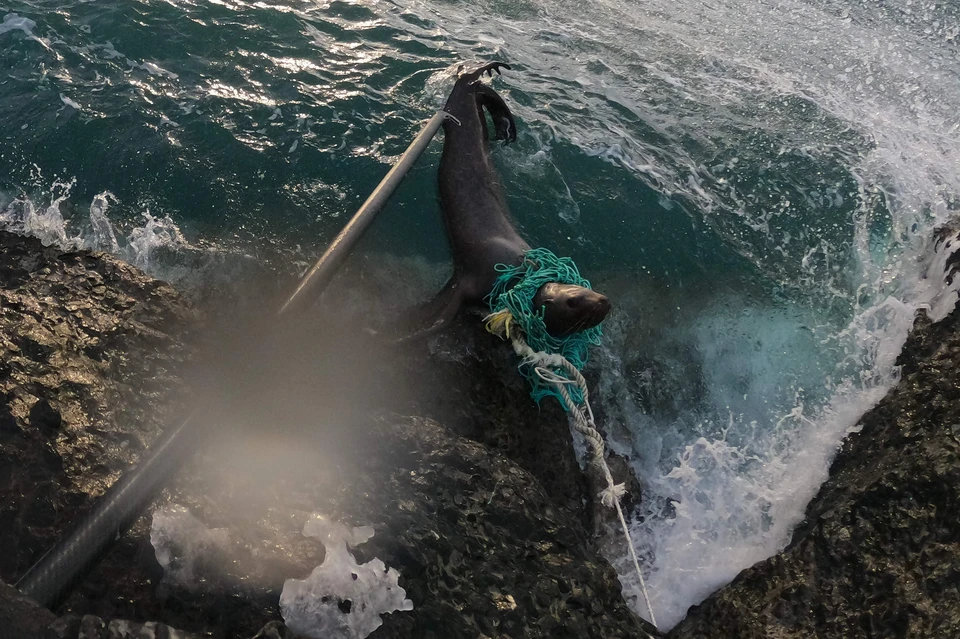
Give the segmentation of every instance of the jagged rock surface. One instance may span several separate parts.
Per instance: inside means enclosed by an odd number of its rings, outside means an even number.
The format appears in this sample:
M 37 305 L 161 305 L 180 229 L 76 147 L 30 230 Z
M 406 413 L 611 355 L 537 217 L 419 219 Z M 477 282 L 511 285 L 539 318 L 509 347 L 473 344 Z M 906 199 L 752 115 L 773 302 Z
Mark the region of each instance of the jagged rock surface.
M 956 312 L 936 325 L 921 316 L 900 357 L 902 378 L 898 386 L 860 420 L 861 431 L 849 437 L 833 464 L 829 478 L 807 509 L 806 518 L 783 553 L 743 571 L 733 582 L 697 607 L 668 635 L 674 639 L 715 638 L 850 639 L 878 637 L 951 638 L 960 636 L 960 370 L 960 316 Z
M 58 617 L 49 611 L 42 608 L 34 602 L 24 597 L 12 587 L 0 582 L 0 627 L 3 631 L 4 639 L 72 639 L 70 623 L 62 623 Z M 76 632 L 72 632 L 72 636 L 76 636 Z
M 136 623 L 124 620 L 111 620 L 107 622 L 93 615 L 59 617 L 20 594 L 15 588 L 0 581 L 0 635 L 5 639 L 200 639 L 197 635 L 186 633 L 157 622 Z M 295 639 L 293 634 L 277 622 L 270 622 L 252 639 Z
M 267 494 L 261 479 L 233 471 L 208 456 L 206 465 L 221 469 L 204 484 L 175 491 L 171 498 L 207 521 L 220 523 L 234 519 L 232 552 L 238 583 L 248 583 L 278 595 L 283 577 L 302 578 L 323 559 L 322 545 L 299 534 L 311 511 L 351 525 L 372 525 L 377 534 L 355 552 L 360 564 L 376 557 L 400 572 L 402 585 L 415 610 L 384 615 L 384 625 L 371 636 L 383 639 L 389 637 L 641 637 L 645 634 L 622 600 L 614 572 L 590 550 L 581 526 L 561 509 L 557 509 L 532 475 L 480 444 L 459 437 L 435 422 L 418 418 L 385 417 L 362 427 L 365 435 L 349 446 L 341 446 L 336 457 L 303 454 L 295 468 L 277 472 Z M 269 550 L 280 546 L 285 557 L 304 556 L 303 562 L 278 570 Z M 215 568 L 210 574 L 231 574 Z
M 205 525 L 230 531 L 229 546 L 199 561 L 196 583 L 176 583 L 162 573 L 149 541 L 149 516 L 136 524 L 59 610 L 79 633 L 79 621 L 128 628 L 154 621 L 215 638 L 248 638 L 267 622 L 279 619 L 278 600 L 284 578 L 302 578 L 324 559 L 323 545 L 300 534 L 308 513 L 319 512 L 353 525 L 373 525 L 377 536 L 357 550 L 360 561 L 376 556 L 398 571 L 415 611 L 390 614 L 372 637 L 646 637 L 646 633 L 620 597 L 616 576 L 589 542 L 588 489 L 574 457 L 564 416 L 557 408 L 538 409 L 528 398 L 508 349 L 464 322 L 447 337 L 454 351 L 435 343 L 433 357 L 419 348 L 374 367 L 376 384 L 363 377 L 370 362 L 350 363 L 355 347 L 323 354 L 324 343 L 304 345 L 304 332 L 264 345 L 241 336 L 241 358 L 218 363 L 243 388 L 242 399 L 221 405 L 214 444 L 188 463 L 164 499 L 187 506 Z M 14 581 L 152 441 L 174 413 L 198 318 L 171 288 L 108 256 L 58 252 L 35 241 L 0 233 L 0 491 L 0 578 Z M 190 377 L 192 393 L 213 392 L 215 383 L 202 374 Z M 262 629 L 262 637 L 290 637 L 281 623 Z M 417 412 L 440 420 L 395 417 L 389 410 Z M 335 332 L 320 319 L 310 334 Z M 358 391 L 368 392 L 369 402 L 356 401 Z M 404 388 L 404 376 L 418 379 Z
M 55 541 L 60 532 L 146 448 L 176 404 L 172 396 L 182 386 L 178 372 L 190 353 L 188 333 L 198 319 L 172 288 L 109 256 L 61 252 L 34 240 L 0 232 L 0 579 L 12 581 Z

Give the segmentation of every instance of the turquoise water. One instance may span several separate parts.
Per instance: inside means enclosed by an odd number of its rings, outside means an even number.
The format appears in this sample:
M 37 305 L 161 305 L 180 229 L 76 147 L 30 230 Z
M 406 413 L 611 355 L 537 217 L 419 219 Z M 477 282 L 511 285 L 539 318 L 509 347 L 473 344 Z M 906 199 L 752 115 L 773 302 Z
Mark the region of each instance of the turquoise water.
M 236 278 L 236 263 L 297 271 L 314 259 L 445 97 L 460 62 L 498 58 L 515 66 L 495 83 L 519 119 L 519 142 L 495 151 L 513 212 L 528 239 L 573 259 L 618 305 L 595 363 L 612 446 L 630 457 L 648 495 L 633 524 L 660 622 L 667 626 L 743 568 L 781 549 L 825 474 L 832 454 L 855 420 L 896 381 L 895 361 L 917 307 L 932 306 L 941 315 L 954 301 L 938 274 L 931 230 L 955 217 L 960 200 L 960 9 L 944 3 L 728 0 L 457 2 L 183 2 L 102 0 L 95 2 L 1 2 L 0 13 L 0 222 L 51 242 L 109 250 L 189 290 L 215 277 Z M 389 263 L 418 264 L 425 280 L 441 279 L 448 257 L 436 200 L 437 141 L 408 178 L 361 249 Z M 627 574 L 627 597 L 637 597 Z

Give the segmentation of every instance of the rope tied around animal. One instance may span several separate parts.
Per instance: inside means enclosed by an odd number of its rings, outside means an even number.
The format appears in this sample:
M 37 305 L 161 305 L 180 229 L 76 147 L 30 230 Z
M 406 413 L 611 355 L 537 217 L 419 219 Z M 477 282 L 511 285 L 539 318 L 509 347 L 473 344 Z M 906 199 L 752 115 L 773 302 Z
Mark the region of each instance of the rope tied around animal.
M 601 344 L 602 328 L 598 326 L 563 337 L 553 336 L 547 331 L 543 308 L 534 308 L 534 299 L 542 285 L 553 282 L 591 288 L 589 281 L 582 277 L 572 259 L 559 257 L 547 249 L 539 248 L 527 251 L 522 262 L 517 266 L 497 265 L 497 271 L 501 273 L 487 299 L 490 313 L 485 320 L 487 329 L 496 334 L 509 335 L 518 328 L 522 331 L 525 341 L 535 351 L 557 356 L 543 364 L 560 375 L 565 369 L 561 361 L 569 361 L 578 372 L 587 364 L 589 346 Z M 526 362 L 521 362 L 520 369 L 532 386 L 531 396 L 539 403 L 544 397 L 553 396 L 562 401 L 562 397 L 555 385 L 544 380 Z M 570 390 L 578 403 L 583 400 L 578 386 Z
M 528 251 L 522 265 L 515 267 L 497 266 L 502 274 L 489 298 L 491 312 L 485 319 L 485 330 L 511 342 L 513 349 L 521 359 L 519 368 L 533 387 L 532 396 L 538 403 L 544 397 L 552 395 L 558 398 L 572 420 L 572 426 L 587 442 L 590 464 L 602 472 L 606 485 L 598 495 L 603 506 L 615 509 L 642 592 L 651 623 L 657 625 L 636 552 L 620 502 L 626 491 L 625 483 L 616 484 L 605 458 L 605 442 L 596 425 L 589 397 L 587 382 L 580 371 L 587 361 L 587 349 L 591 344 L 599 345 L 602 333 L 599 326 L 565 338 L 557 338 L 547 334 L 542 310 L 535 310 L 532 303 L 539 287 L 548 282 L 570 283 L 590 287 L 569 258 L 559 258 L 545 248 Z M 520 281 L 508 290 L 507 287 L 519 277 Z M 527 339 L 536 341 L 537 348 L 531 346 Z

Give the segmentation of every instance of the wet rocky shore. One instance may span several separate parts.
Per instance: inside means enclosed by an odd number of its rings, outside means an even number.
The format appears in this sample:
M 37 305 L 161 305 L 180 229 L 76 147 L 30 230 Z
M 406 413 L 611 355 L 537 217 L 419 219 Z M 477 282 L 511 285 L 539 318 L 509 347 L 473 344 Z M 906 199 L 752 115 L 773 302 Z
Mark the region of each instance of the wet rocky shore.
M 374 537 L 353 550 L 359 563 L 377 558 L 396 571 L 414 610 L 386 614 L 372 638 L 585 637 L 657 637 L 623 602 L 617 577 L 598 552 L 591 492 L 574 454 L 564 415 L 554 402 L 531 403 L 510 351 L 466 319 L 427 345 L 399 350 L 382 344 L 327 297 L 310 318 L 279 328 L 271 322 L 245 323 L 213 308 L 197 311 L 173 289 L 104 254 L 64 253 L 29 239 L 0 232 L 0 581 L 13 584 L 187 406 L 202 404 L 208 444 L 188 460 L 154 507 L 189 512 L 218 542 L 173 548 L 183 556 L 163 570 L 151 543 L 151 515 L 144 515 L 56 611 L 44 611 L 7 588 L 0 589 L 0 624 L 12 639 L 42 637 L 73 639 L 144 637 L 293 638 L 280 621 L 279 599 L 284 579 L 302 579 L 324 560 L 324 544 L 302 535 L 303 524 L 314 512 L 351 526 L 373 526 Z M 862 431 L 850 437 L 784 553 L 743 571 L 734 582 L 694 609 L 669 637 L 960 637 L 960 518 L 960 427 L 957 316 L 933 325 L 921 319 L 902 356 L 902 383 L 861 420 Z
M 285 579 L 305 577 L 324 560 L 324 545 L 301 534 L 305 520 L 315 512 L 353 526 L 372 526 L 376 536 L 353 551 L 360 563 L 376 557 L 395 570 L 415 609 L 386 615 L 373 637 L 644 637 L 644 627 L 623 602 L 615 573 L 599 555 L 593 542 L 588 488 L 573 453 L 565 417 L 557 406 L 536 407 L 529 399 L 509 350 L 465 321 L 445 337 L 459 348 L 445 352 L 443 343 L 397 351 L 361 332 L 348 338 L 350 319 L 323 313 L 264 337 L 270 327 L 236 322 L 209 328 L 222 320 L 193 310 L 173 289 L 108 256 L 60 252 L 31 239 L 0 233 L 0 392 L 4 401 L 0 410 L 0 579 L 13 584 L 190 402 L 202 398 L 210 443 L 185 464 L 155 508 L 181 507 L 211 530 L 224 531 L 219 546 L 202 548 L 190 561 L 188 578 L 172 578 L 158 564 L 150 538 L 151 515 L 144 515 L 54 613 L 32 610 L 27 602 L 0 594 L 14 637 L 174 637 L 169 627 L 196 636 L 249 638 L 269 623 L 260 636 L 293 636 L 280 622 L 279 597 Z M 334 344 L 322 337 L 333 332 L 341 335 Z M 185 558 L 199 549 L 183 547 Z

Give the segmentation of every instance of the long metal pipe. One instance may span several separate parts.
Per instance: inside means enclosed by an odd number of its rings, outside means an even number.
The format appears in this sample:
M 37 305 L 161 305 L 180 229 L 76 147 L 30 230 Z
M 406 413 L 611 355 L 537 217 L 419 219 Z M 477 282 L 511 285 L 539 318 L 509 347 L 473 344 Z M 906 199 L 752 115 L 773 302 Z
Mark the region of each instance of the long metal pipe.
M 179 426 L 168 430 L 146 452 L 138 465 L 126 473 L 107 491 L 77 528 L 62 538 L 29 569 L 15 585 L 22 593 L 52 610 L 63 601 L 76 583 L 90 571 L 118 537 L 128 529 L 198 446 L 206 429 L 199 416 L 194 413 L 181 422 Z M 358 241 L 442 125 L 446 114 L 439 112 L 429 120 L 398 161 L 310 270 L 304 276 L 279 311 L 281 317 L 304 310 L 316 301 Z
M 324 254 L 302 278 L 293 293 L 279 311 L 281 316 L 303 308 L 313 302 L 327 286 L 356 243 L 388 200 L 407 173 L 427 147 L 448 116 L 441 110 L 432 117 L 413 141 L 400 159 L 370 195 L 354 216 L 330 244 Z

